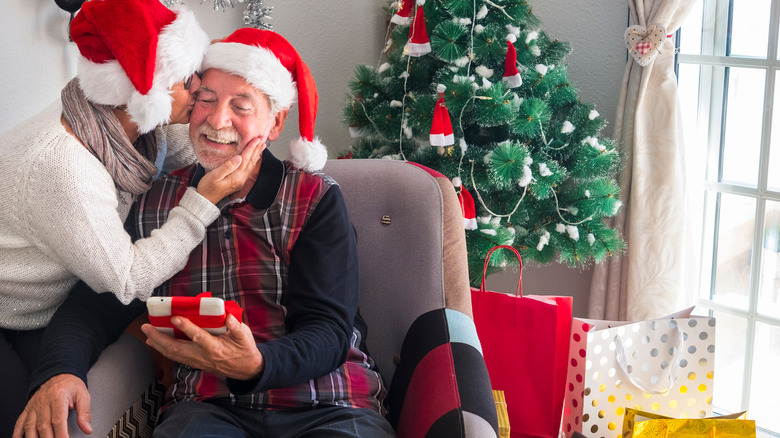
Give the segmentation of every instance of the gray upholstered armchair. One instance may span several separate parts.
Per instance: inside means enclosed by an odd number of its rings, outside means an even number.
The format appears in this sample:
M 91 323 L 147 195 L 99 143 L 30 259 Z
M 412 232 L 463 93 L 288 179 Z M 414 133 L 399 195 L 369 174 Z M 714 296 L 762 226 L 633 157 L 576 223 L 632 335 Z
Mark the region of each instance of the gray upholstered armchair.
M 341 186 L 351 218 L 357 230 L 361 273 L 360 310 L 368 326 L 367 345 L 389 387 L 388 404 L 390 420 L 400 436 L 493 437 L 497 435 L 498 423 L 488 376 L 472 320 L 463 221 L 457 196 L 450 181 L 435 172 L 409 163 L 386 160 L 330 160 L 325 169 Z M 119 436 L 118 430 L 142 432 L 149 417 L 140 394 L 150 397 L 150 383 L 155 379 L 155 370 L 143 344 L 131 335 L 125 334 L 103 353 L 87 377 L 92 400 L 94 436 Z M 71 436 L 82 436 L 72 417 Z

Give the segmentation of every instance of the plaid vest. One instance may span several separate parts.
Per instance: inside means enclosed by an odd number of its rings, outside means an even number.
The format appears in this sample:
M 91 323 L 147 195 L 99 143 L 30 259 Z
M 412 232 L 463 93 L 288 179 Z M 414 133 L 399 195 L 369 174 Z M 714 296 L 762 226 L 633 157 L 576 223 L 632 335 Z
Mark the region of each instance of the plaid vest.
M 276 196 L 269 208 L 261 210 L 248 201 L 221 207 L 223 214 L 208 227 L 203 243 L 194 249 L 184 269 L 154 291 L 157 296 L 193 296 L 206 291 L 212 292 L 213 296 L 236 301 L 244 310 L 244 321 L 251 329 L 258 344 L 286 336 L 284 298 L 287 291 L 287 275 L 291 252 L 308 219 L 322 197 L 335 182 L 325 175 L 302 172 L 284 162 L 284 174 L 280 186 L 262 190 L 276 190 Z M 167 390 L 167 402 L 172 403 L 187 400 L 208 400 L 213 403 L 257 409 L 278 410 L 296 410 L 323 405 L 333 405 L 373 409 L 384 414 L 382 402 L 386 392 L 380 375 L 376 372 L 373 360 L 360 349 L 363 335 L 354 327 L 347 361 L 329 374 L 286 388 L 239 395 L 229 392 L 225 378 L 179 364 L 174 371 L 175 383 Z M 144 238 L 165 223 L 170 210 L 176 206 L 195 176 L 197 167 L 193 166 L 176 172 L 157 182 L 133 209 L 136 228 L 130 232 Z

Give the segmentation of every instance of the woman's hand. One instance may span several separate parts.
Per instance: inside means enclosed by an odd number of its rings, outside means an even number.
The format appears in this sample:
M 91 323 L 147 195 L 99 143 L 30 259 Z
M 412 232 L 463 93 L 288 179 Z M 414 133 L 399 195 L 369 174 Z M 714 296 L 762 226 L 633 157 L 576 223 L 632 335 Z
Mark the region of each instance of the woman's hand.
M 253 139 L 241 154 L 233 157 L 215 169 L 207 173 L 200 181 L 197 187 L 197 192 L 215 205 L 225 197 L 241 190 L 244 186 L 250 176 L 253 176 L 255 168 L 261 157 L 264 145 L 260 139 Z

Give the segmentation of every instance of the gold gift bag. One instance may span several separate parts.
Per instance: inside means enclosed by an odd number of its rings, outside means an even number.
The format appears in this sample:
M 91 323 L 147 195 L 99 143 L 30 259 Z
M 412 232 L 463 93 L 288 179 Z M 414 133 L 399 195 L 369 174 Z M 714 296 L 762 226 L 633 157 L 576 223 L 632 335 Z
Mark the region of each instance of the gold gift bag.
M 716 417 L 688 419 L 677 419 L 639 410 L 628 408 L 625 413 L 622 438 L 717 438 L 756 437 L 756 430 L 755 421 L 746 419 L 746 413 L 744 412 Z
M 499 438 L 510 438 L 510 426 L 508 414 L 507 405 L 505 398 L 504 391 L 496 390 L 492 391 L 496 407 L 498 419 L 499 433 Z

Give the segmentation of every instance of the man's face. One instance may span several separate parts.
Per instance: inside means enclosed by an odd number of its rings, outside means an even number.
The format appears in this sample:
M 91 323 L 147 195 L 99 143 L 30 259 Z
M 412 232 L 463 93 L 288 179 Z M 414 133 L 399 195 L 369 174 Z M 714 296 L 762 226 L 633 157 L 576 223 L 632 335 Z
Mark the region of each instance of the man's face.
M 214 68 L 204 71 L 200 85 L 195 94 L 195 102 L 190 119 L 189 133 L 199 162 L 209 172 L 233 156 L 240 154 L 252 139 L 261 138 L 263 148 L 267 147 L 265 141 L 274 141 L 282 131 L 287 111 L 282 111 L 273 118 L 267 97 L 239 76 Z

